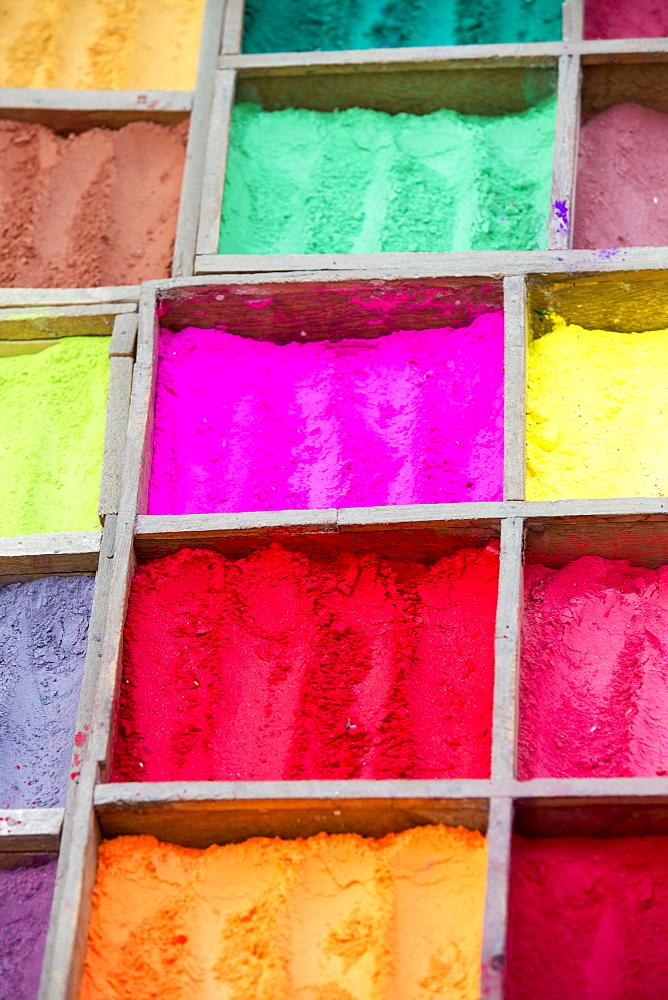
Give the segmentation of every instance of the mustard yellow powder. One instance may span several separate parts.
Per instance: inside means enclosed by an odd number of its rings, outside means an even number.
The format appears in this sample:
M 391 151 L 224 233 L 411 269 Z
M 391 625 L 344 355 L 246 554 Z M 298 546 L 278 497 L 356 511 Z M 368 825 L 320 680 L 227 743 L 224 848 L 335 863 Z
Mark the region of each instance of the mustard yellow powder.
M 481 833 L 430 825 L 376 840 L 352 834 L 326 835 L 295 841 L 259 838 L 200 851 L 157 841 L 153 836 L 122 837 L 101 844 L 81 1000 L 294 1000 L 478 1000 L 480 955 L 485 887 L 486 843 Z
M 629 333 L 589 330 L 566 324 L 556 316 L 553 331 L 532 342 L 529 353 L 527 416 L 527 472 L 526 495 L 528 500 L 554 500 L 572 498 L 606 498 L 668 495 L 668 330 Z
M 195 82 L 200 36 L 205 0 L 20 0 L 0 0 L 0 87 L 43 87 L 101 89 L 144 89 L 193 90 Z

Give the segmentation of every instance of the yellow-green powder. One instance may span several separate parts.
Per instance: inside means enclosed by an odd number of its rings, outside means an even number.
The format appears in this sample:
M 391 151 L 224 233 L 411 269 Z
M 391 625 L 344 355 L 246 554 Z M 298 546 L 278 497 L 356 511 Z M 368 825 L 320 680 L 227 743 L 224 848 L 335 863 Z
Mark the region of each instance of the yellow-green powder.
M 64 337 L 38 353 L 0 358 L 0 535 L 95 529 L 99 524 L 97 513 L 104 433 L 109 366 L 109 337 Z
M 554 331 L 532 342 L 529 355 L 527 434 L 527 500 L 545 500 L 653 496 L 668 496 L 668 330 L 628 333 L 584 329 L 555 318 Z

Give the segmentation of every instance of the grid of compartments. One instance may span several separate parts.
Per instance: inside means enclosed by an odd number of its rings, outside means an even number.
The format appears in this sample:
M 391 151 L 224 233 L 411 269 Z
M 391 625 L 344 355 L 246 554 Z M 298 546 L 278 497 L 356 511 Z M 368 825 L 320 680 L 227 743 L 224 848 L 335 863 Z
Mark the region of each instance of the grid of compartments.
M 211 1 L 181 15 L 203 23 L 196 89 L 188 92 L 188 61 L 154 76 L 148 49 L 129 62 L 127 38 L 112 55 L 83 37 L 98 61 L 79 77 L 57 77 L 55 49 L 44 52 L 45 79 L 12 73 L 26 88 L 0 90 L 6 139 L 22 151 L 39 141 L 58 167 L 28 195 L 48 207 L 72 173 L 92 213 L 73 202 L 39 257 L 27 242 L 10 248 L 0 294 L 0 357 L 37 356 L 58 339 L 112 334 L 98 531 L 5 531 L 0 558 L 4 599 L 24 629 L 34 625 L 15 588 L 33 588 L 43 610 L 52 587 L 86 596 L 74 636 L 65 610 L 52 606 L 55 626 L 77 646 L 82 686 L 69 692 L 76 720 L 63 728 L 64 782 L 51 791 L 42 761 L 32 764 L 48 801 L 14 799 L 0 819 L 0 873 L 17 903 L 3 929 L 24 988 L 42 1000 L 137 996 L 140 990 L 230 988 L 271 997 L 336 986 L 346 996 L 557 997 L 643 997 L 663 987 L 666 816 L 663 584 L 668 557 L 662 461 L 666 265 L 660 183 L 666 43 L 660 12 L 610 3 L 525 4 L 509 37 L 491 20 L 414 19 L 412 35 L 385 23 L 395 7 L 364 7 L 365 28 L 316 45 L 321 26 L 287 53 L 279 3 L 263 36 L 267 4 Z M 324 150 L 311 178 L 281 172 L 294 134 Z M 451 159 L 431 169 L 415 152 L 447 143 Z M 373 136 L 350 175 L 338 166 L 363 134 Z M 304 204 L 301 244 L 278 224 Z M 459 158 L 468 172 L 450 189 L 442 180 Z M 164 90 L 94 90 L 154 81 Z M 23 780 L 8 752 L 8 792 Z M 20 636 L 8 659 L 25 662 Z M 468 191 L 473 203 L 450 224 Z M 31 955 L 20 951 L 29 924 Z

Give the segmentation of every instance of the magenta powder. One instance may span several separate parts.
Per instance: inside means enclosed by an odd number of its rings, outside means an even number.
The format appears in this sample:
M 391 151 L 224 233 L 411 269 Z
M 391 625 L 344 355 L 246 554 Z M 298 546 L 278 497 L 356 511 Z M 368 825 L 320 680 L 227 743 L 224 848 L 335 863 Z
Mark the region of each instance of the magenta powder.
M 502 499 L 503 458 L 503 314 L 499 312 L 480 315 L 469 327 L 396 332 L 379 338 L 273 344 L 211 328 L 161 332 L 155 410 L 155 435 L 149 502 L 150 514 L 253 511 Z
M 514 838 L 511 869 L 507 969 L 505 1000 L 660 1000 L 668 995 L 668 837 L 651 835 L 609 839 L 597 838 Z
M 525 610 L 522 643 L 519 743 L 519 777 L 596 777 L 665 775 L 668 771 L 668 565 L 655 570 L 595 557 L 583 557 L 556 571 L 536 564 L 525 567 Z

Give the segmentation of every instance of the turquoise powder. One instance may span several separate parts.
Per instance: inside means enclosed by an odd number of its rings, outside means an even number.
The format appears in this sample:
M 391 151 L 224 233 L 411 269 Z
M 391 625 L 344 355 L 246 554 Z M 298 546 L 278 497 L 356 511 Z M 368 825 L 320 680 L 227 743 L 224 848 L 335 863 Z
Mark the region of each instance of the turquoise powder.
M 334 50 L 363 48 L 471 44 L 558 40 L 562 37 L 561 0 L 318 0 L 308 5 L 301 0 L 247 0 L 245 9 L 243 51 L 247 53 L 286 51 Z
M 546 248 L 552 168 L 556 100 L 552 97 L 519 114 L 483 118 L 443 109 L 423 116 L 403 113 L 395 115 L 359 108 L 330 112 L 295 109 L 268 112 L 251 103 L 234 107 L 224 195 L 219 249 L 221 253 L 271 254 L 286 253 L 365 253 L 391 251 L 533 250 Z

